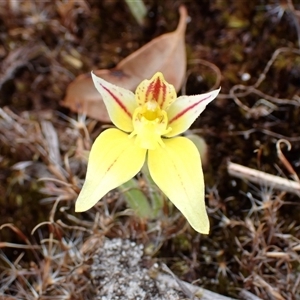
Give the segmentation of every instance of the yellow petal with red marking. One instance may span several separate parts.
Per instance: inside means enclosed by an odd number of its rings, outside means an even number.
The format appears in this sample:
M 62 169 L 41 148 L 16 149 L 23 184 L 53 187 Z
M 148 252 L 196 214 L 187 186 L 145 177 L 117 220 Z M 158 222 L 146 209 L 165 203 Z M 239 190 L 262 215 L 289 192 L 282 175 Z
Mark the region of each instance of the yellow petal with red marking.
M 177 99 L 176 91 L 173 85 L 167 83 L 164 78 L 163 73 L 158 72 L 149 80 L 145 80 L 140 83 L 136 90 L 136 100 L 139 106 L 143 105 L 147 102 L 156 101 L 159 105 L 161 109 L 165 110 Z
M 148 150 L 148 163 L 150 174 L 153 179 L 158 186 L 181 212 L 186 218 L 192 227 L 197 231 L 205 234 L 209 234 L 209 222 L 205 205 L 205 194 L 203 174 L 199 153 L 196 147 L 189 139 L 182 137 L 178 137 L 170 139 L 163 139 L 165 147 L 160 147 L 154 150 Z
M 164 136 L 168 137 L 172 137 L 184 132 L 189 128 L 196 119 L 203 111 L 205 109 L 206 105 L 216 98 L 220 90 L 220 89 L 211 92 L 199 95 L 191 96 L 181 96 L 172 104 L 167 112 L 169 122 L 168 126 L 172 128 L 172 130 Z
M 89 158 L 86 178 L 84 184 L 76 202 L 75 211 L 79 212 L 88 210 L 98 202 L 105 194 L 129 180 L 139 172 L 145 162 L 146 150 L 136 146 L 135 138 L 129 138 L 129 135 L 117 129 L 107 129 L 96 139 L 92 147 Z
M 128 90 L 114 85 L 98 77 L 92 72 L 92 78 L 95 86 L 99 93 L 101 94 L 110 118 L 114 125 L 120 129 L 126 132 L 131 132 L 133 129 L 132 120 L 133 112 L 137 106 L 134 93 Z

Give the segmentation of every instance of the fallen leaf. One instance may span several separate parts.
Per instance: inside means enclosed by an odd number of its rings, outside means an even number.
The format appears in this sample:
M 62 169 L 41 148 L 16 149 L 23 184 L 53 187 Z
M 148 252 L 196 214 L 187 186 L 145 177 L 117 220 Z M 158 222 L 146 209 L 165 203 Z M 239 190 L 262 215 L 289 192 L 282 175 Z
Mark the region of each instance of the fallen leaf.
M 179 6 L 180 18 L 178 26 L 175 31 L 160 36 L 154 39 L 124 59 L 113 69 L 105 69 L 93 71 L 96 75 L 111 83 L 124 88 L 134 91 L 139 83 L 143 80 L 152 77 L 156 72 L 161 71 L 168 82 L 174 85 L 177 91 L 181 88 L 185 76 L 186 68 L 185 34 L 187 15 L 187 9 L 183 6 Z M 75 112 L 85 114 L 90 117 L 103 122 L 111 122 L 103 102 L 92 81 L 90 73 L 79 75 L 68 87 L 65 99 L 60 103 Z
M 179 10 L 180 14 L 180 20 L 177 29 L 173 32 L 162 35 L 154 39 L 130 55 L 119 63 L 116 68 L 117 70 L 121 70 L 128 75 L 128 82 L 131 82 L 130 86 L 135 88 L 140 82 L 146 78 L 151 78 L 156 72 L 161 71 L 168 82 L 174 85 L 177 91 L 181 88 L 186 70 L 185 34 L 187 15 L 187 9 L 182 5 Z

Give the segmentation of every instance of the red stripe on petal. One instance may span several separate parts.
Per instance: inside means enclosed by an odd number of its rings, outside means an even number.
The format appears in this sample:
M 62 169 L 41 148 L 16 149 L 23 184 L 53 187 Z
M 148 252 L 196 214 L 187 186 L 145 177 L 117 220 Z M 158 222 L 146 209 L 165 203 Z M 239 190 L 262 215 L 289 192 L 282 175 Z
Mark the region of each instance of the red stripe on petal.
M 100 86 L 101 85 L 103 89 L 107 91 L 110 95 L 116 102 L 125 113 L 131 118 L 132 118 L 132 115 L 131 114 L 121 100 L 116 96 L 107 88 L 104 86 L 99 82 Z
M 146 102 L 153 100 L 154 100 L 162 107 L 166 99 L 166 86 L 161 80 L 159 77 L 155 79 L 157 80 L 151 82 L 148 87 L 146 93 L 145 98 L 146 96 Z
M 106 171 L 105 175 L 104 176 L 108 173 L 110 169 L 114 166 L 119 157 L 119 155 L 112 163 L 108 168 Z
M 149 101 L 149 97 L 152 92 L 154 88 L 153 85 L 154 87 L 154 82 L 152 81 L 149 85 L 146 92 L 145 97 L 145 99 L 146 97 L 145 102 L 148 102 Z
M 192 105 L 187 107 L 183 110 L 181 111 L 170 120 L 169 119 L 169 124 L 170 124 L 181 117 L 182 116 L 189 111 L 198 105 L 202 102 L 210 98 L 210 96 L 209 96 L 205 98 L 200 100 Z
M 162 92 L 161 98 L 162 96 L 160 103 L 159 102 L 160 107 L 163 107 L 163 105 L 166 99 L 166 85 L 163 83 L 160 87 L 160 89 Z

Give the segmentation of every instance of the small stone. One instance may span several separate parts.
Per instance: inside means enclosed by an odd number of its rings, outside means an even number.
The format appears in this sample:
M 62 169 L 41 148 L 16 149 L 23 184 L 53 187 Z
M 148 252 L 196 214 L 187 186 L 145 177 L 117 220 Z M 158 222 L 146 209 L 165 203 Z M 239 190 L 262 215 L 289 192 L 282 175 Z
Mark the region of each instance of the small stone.
M 94 300 L 139 300 L 146 299 L 153 300 L 182 299 L 180 292 L 156 281 L 147 274 L 149 270 L 142 266 L 143 254 L 144 245 L 138 245 L 130 240 L 114 239 L 111 240 L 107 239 L 104 243 L 102 248 L 100 248 L 93 258 L 91 277 L 95 286 L 98 290 L 97 298 Z M 155 269 L 159 267 L 156 262 L 154 265 Z

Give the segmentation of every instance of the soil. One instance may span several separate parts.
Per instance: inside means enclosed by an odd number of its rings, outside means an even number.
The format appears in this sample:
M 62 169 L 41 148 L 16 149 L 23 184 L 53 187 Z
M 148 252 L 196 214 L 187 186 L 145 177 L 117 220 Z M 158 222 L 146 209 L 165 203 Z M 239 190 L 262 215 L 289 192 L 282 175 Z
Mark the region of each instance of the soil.
M 255 0 L 251 1 L 206 0 L 200 1 L 185 0 L 145 1 L 147 13 L 143 27 L 138 24 L 124 0 L 17 1 L 3 0 L 0 5 L 0 225 L 5 224 L 0 231 L 0 246 L 3 250 L 0 295 L 15 297 L 10 299 L 44 299 L 48 296 L 58 297 L 63 294 L 63 288 L 49 289 L 52 283 L 40 275 L 43 264 L 54 262 L 58 251 L 66 257 L 56 269 L 50 269 L 63 287 L 61 276 L 68 274 L 68 295 L 74 298 L 51 298 L 56 299 L 118 299 L 104 297 L 104 289 L 95 295 L 89 282 L 97 268 L 91 267 L 92 251 L 84 252 L 86 240 L 93 236 L 128 239 L 144 246 L 144 251 L 154 261 L 164 262 L 181 279 L 190 282 L 196 281 L 201 286 L 222 295 L 237 297 L 240 290 L 244 289 L 263 299 L 300 299 L 299 247 L 300 243 L 300 208 L 298 195 L 281 191 L 278 187 L 255 184 L 229 176 L 227 169 L 228 161 L 283 177 L 296 180 L 300 170 L 300 100 L 300 1 Z M 78 115 L 61 106 L 68 85 L 79 75 L 95 69 L 113 68 L 118 62 L 157 36 L 175 29 L 178 22 L 178 8 L 182 3 L 186 6 L 190 17 L 186 33 L 187 73 L 184 91 L 189 95 L 207 92 L 220 80 L 221 94 L 201 115 L 192 126 L 192 131 L 204 138 L 208 146 L 208 162 L 205 168 L 208 213 L 211 221 L 211 231 L 208 236 L 200 235 L 190 229 L 183 218 L 166 204 L 159 219 L 146 221 L 141 220 L 127 211 L 123 198 L 117 191 L 109 194 L 94 210 L 80 215 L 74 213 L 74 203 L 85 176 L 86 164 L 83 153 L 106 125 Z M 281 141 L 283 159 L 277 154 L 276 145 L 283 139 L 292 146 L 289 152 Z M 74 240 L 80 240 L 77 258 L 63 252 L 74 248 Z M 51 245 L 51 261 L 46 259 L 45 246 L 51 240 L 56 246 Z M 78 265 L 84 266 L 79 280 Z M 88 131 L 90 140 L 85 137 L 85 127 Z

